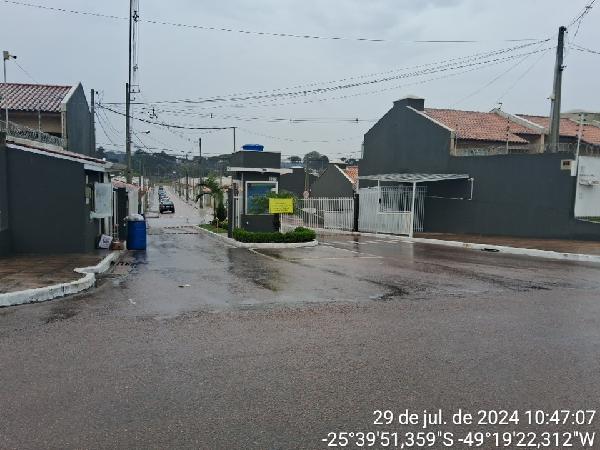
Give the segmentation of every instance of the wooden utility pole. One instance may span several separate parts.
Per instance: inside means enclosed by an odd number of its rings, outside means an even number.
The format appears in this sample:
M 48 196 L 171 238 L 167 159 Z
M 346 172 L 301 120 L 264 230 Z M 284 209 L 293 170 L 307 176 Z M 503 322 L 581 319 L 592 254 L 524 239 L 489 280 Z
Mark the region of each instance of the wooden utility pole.
M 562 26 L 559 29 L 557 50 L 556 55 L 556 60 L 554 72 L 554 80 L 553 91 L 551 99 L 551 105 L 549 131 L 549 147 L 551 151 L 557 151 L 560 137 L 560 122 L 561 100 L 562 74 L 564 67 L 563 63 L 564 51 L 564 35 L 566 31 L 566 27 Z

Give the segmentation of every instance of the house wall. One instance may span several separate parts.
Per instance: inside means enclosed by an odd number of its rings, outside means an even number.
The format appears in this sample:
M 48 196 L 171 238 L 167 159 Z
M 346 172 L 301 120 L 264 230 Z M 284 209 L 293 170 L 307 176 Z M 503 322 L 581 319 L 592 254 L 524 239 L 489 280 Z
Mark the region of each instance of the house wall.
M 87 228 L 89 220 L 85 220 L 85 175 L 82 164 L 9 148 L 7 152 L 8 172 L 8 200 L 11 208 L 10 215 L 10 224 L 12 243 L 12 250 L 16 253 L 62 253 L 83 252 L 91 250 L 93 243 L 85 242 L 89 232 Z
M 397 103 L 365 136 L 364 158 L 360 163 L 360 175 L 407 172 L 436 173 L 465 173 L 474 178 L 473 200 L 449 199 L 458 197 L 469 198 L 470 186 L 465 180 L 429 184 L 425 207 L 424 231 L 430 232 L 466 233 L 544 238 L 600 239 L 600 226 L 575 220 L 573 215 L 576 180 L 568 171 L 560 170 L 560 160 L 574 157 L 567 154 L 522 154 L 490 156 L 456 157 L 449 155 L 450 132 L 442 126 Z
M 41 121 L 41 130 L 46 133 L 61 137 L 62 133 L 61 122 L 61 117 L 60 113 L 41 113 L 39 121 L 37 112 L 33 111 L 29 112 L 19 111 L 9 111 L 9 121 L 28 127 L 37 131 Z M 5 115 L 3 111 L 1 115 Z
M 11 251 L 9 222 L 8 207 L 7 160 L 5 141 L 5 134 L 0 132 L 0 256 L 8 255 Z
M 279 191 L 284 190 L 293 193 L 298 197 L 302 197 L 304 192 L 305 186 L 305 172 L 304 168 L 293 168 L 293 173 L 289 174 L 284 174 L 280 176 Z M 315 175 L 309 174 L 308 177 L 308 183 L 309 189 L 317 178 Z
M 70 151 L 90 156 L 95 156 L 95 143 L 92 142 L 91 115 L 86 97 L 82 86 L 79 84 L 73 93 L 66 101 L 66 106 L 63 104 L 66 109 L 63 113 L 66 117 L 66 127 L 67 149 Z
M 347 177 L 334 165 L 330 164 L 323 174 L 312 184 L 310 192 L 311 192 L 311 197 L 352 197 L 354 193 L 353 185 Z

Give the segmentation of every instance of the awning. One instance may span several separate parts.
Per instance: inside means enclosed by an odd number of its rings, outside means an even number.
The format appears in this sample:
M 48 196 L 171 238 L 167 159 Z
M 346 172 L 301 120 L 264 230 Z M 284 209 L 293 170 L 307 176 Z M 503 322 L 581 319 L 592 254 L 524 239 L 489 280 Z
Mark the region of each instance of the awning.
M 359 176 L 359 180 L 368 180 L 384 182 L 412 183 L 429 182 L 449 180 L 468 179 L 470 178 L 468 174 L 439 174 L 417 173 L 397 173 L 395 174 L 389 174 L 369 175 Z

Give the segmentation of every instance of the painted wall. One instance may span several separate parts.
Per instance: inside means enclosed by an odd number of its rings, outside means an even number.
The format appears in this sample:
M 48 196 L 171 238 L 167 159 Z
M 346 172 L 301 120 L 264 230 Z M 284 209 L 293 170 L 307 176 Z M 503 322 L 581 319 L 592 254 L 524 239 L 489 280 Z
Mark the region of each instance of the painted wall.
M 364 154 L 359 171 L 361 175 L 410 172 L 419 173 L 465 173 L 475 178 L 473 200 L 453 200 L 448 198 L 469 197 L 470 187 L 466 181 L 457 181 L 429 184 L 425 207 L 424 231 L 435 232 L 466 233 L 544 238 L 600 239 L 600 226 L 575 220 L 573 213 L 576 181 L 569 171 L 560 170 L 560 159 L 570 159 L 574 155 L 564 154 L 539 154 L 462 157 L 450 156 L 451 132 L 407 107 L 412 106 L 419 109 L 419 105 L 410 100 L 404 100 L 395 103 L 393 108 L 365 135 Z
M 66 160 L 49 157 L 9 148 L 7 152 L 8 168 L 8 198 L 10 206 L 10 225 L 12 241 L 12 250 L 16 253 L 66 253 L 91 251 L 95 243 L 89 241 L 91 227 L 89 217 L 89 210 L 85 204 L 85 175 L 82 164 Z
M 302 198 L 305 186 L 305 172 L 304 168 L 293 168 L 293 173 L 289 174 L 285 174 L 280 176 L 280 180 L 279 189 L 294 193 L 297 196 Z M 308 183 L 309 189 L 317 178 L 315 175 L 309 174 L 308 177 Z
M 349 179 L 333 164 L 329 164 L 325 172 L 311 185 L 311 197 L 352 197 L 354 193 L 353 185 Z
M 11 250 L 10 239 L 9 217 L 8 192 L 7 175 L 8 177 L 7 166 L 7 159 L 5 143 L 5 134 L 0 132 L 0 256 L 9 254 Z
M 95 144 L 92 140 L 91 119 L 91 115 L 86 97 L 82 86 L 79 84 L 71 97 L 67 100 L 66 107 L 66 111 L 62 111 L 66 116 L 66 127 L 67 149 L 70 151 L 83 154 L 90 156 L 94 156 L 95 152 Z
M 281 164 L 281 153 L 269 152 L 239 151 L 231 155 L 229 166 L 232 167 L 261 168 L 280 168 Z

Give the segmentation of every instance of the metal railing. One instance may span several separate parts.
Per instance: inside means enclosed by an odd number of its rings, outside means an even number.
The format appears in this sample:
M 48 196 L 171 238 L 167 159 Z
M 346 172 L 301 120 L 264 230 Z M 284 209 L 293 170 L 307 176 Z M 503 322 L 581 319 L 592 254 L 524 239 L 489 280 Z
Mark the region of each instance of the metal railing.
M 6 132 L 7 137 L 11 137 L 39 142 L 60 147 L 64 149 L 66 146 L 66 140 L 62 138 L 54 136 L 39 130 L 35 130 L 25 126 L 12 122 L 8 121 L 8 130 L 6 126 L 6 122 L 0 120 L 0 131 Z
M 577 142 L 569 142 L 571 143 L 547 144 L 541 147 L 534 144 L 519 146 L 498 146 L 475 148 L 463 148 L 453 149 L 452 155 L 462 157 L 469 156 L 492 156 L 497 155 L 520 154 L 560 153 L 577 153 Z M 579 147 L 579 154 L 588 155 L 596 155 L 600 154 L 600 145 L 597 145 L 580 142 Z
M 300 226 L 313 229 L 322 229 L 333 230 L 352 231 L 354 222 L 354 199 L 350 197 L 343 198 L 321 198 L 295 199 L 294 206 L 294 213 L 290 214 L 282 214 L 280 217 L 282 231 L 287 231 Z

